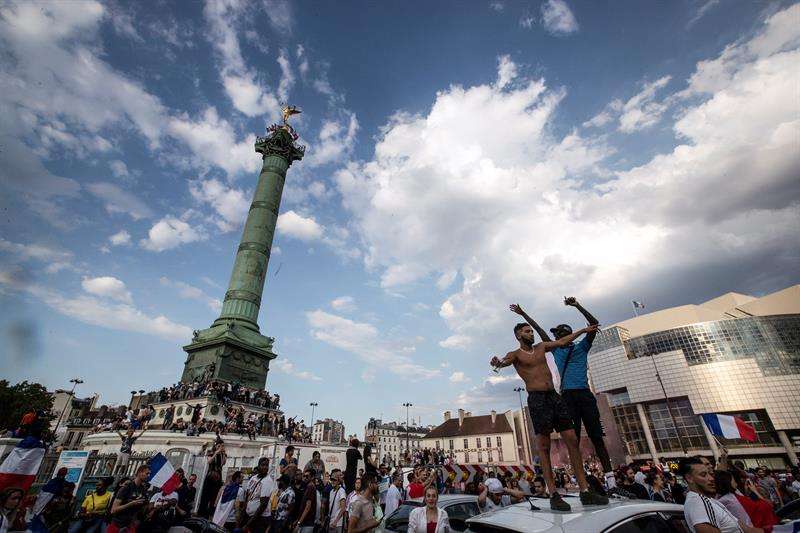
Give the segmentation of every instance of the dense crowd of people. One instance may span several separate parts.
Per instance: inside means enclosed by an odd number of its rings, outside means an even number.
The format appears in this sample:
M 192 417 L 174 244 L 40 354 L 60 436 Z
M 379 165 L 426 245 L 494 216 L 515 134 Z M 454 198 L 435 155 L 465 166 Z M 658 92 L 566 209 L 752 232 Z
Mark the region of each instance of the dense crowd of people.
M 278 410 L 280 409 L 280 396 L 276 394 L 272 395 L 264 389 L 253 389 L 234 383 L 225 382 L 217 380 L 209 380 L 207 381 L 197 381 L 189 383 L 180 382 L 151 393 L 147 394 L 150 403 L 160 403 L 206 397 L 214 398 L 218 402 L 224 405 L 230 402 L 238 402 L 264 408 Z

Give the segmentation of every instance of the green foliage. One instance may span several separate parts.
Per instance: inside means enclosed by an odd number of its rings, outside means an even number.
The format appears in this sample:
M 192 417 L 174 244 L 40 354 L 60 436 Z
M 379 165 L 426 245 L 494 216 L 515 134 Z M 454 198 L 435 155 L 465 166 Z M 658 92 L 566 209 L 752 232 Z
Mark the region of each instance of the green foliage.
M 30 383 L 25 381 L 12 385 L 6 380 L 0 380 L 0 429 L 16 429 L 19 425 L 21 419 L 24 414 L 32 409 L 36 411 L 43 410 L 49 417 L 53 402 L 53 398 L 44 386 L 38 383 Z

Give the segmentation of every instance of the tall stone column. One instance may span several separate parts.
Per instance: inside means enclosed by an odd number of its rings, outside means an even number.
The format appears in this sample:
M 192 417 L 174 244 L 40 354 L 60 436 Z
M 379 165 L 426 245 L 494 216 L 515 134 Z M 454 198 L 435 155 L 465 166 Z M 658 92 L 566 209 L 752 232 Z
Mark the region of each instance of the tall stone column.
M 263 154 L 263 165 L 239 245 L 220 317 L 215 321 L 214 326 L 232 320 L 255 331 L 260 331 L 257 322 L 269 259 L 287 170 L 293 161 L 303 158 L 303 150 L 294 145 L 291 133 L 284 128 L 280 128 L 268 138 L 259 138 L 256 143 L 256 151 Z
M 274 339 L 261 335 L 257 321 L 262 302 L 262 296 L 287 170 L 293 162 L 302 159 L 305 148 L 295 144 L 296 135 L 288 125 L 272 125 L 266 137 L 256 139 L 255 150 L 263 156 L 263 163 L 235 259 L 220 315 L 208 329 L 194 332 L 192 343 L 183 348 L 188 354 L 181 381 L 189 382 L 201 379 L 217 379 L 235 382 L 254 388 L 264 388 L 270 361 L 277 356 L 272 351 Z

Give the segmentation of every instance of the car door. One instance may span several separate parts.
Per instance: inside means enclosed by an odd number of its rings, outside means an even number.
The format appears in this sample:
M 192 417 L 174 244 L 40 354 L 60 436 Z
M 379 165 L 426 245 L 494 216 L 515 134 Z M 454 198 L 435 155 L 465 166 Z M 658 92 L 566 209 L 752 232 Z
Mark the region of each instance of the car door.
M 605 530 L 605 533 L 674 533 L 667 521 L 657 512 L 651 512 L 637 515 L 626 519 Z
M 447 506 L 443 509 L 447 512 L 452 531 L 466 531 L 467 527 L 466 520 L 481 513 L 480 512 L 476 502 L 462 502 Z

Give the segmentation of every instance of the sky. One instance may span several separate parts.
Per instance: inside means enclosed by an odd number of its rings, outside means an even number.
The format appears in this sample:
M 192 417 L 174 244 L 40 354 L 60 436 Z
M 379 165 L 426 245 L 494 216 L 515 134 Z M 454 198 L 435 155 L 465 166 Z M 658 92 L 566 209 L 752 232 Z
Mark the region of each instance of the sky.
M 425 424 L 439 424 L 444 410 L 501 411 L 519 406 L 512 370 L 493 375 L 487 361 L 516 347 L 509 304 L 518 302 L 547 328 L 561 322 L 582 326 L 581 316 L 562 305 L 563 296 L 575 296 L 606 325 L 631 317 L 632 298 L 653 310 L 710 299 L 731 290 L 759 296 L 799 282 L 800 270 L 800 3 L 705 0 L 585 2 L 283 2 L 276 0 L 181 2 L 3 2 L 0 6 L 0 361 L 5 379 L 38 381 L 55 390 L 80 376 L 79 396 L 99 393 L 101 403 L 126 403 L 132 390 L 153 390 L 178 381 L 192 330 L 206 328 L 217 317 L 261 163 L 253 143 L 279 115 L 281 101 L 303 109 L 293 122 L 307 155 L 289 168 L 259 321 L 262 332 L 277 339 L 266 388 L 280 394 L 286 414 L 311 419 L 310 401 L 319 403 L 315 416 L 344 420 L 348 433 L 361 433 L 369 417 L 405 420 L 404 402 L 412 402 L 411 416 Z

